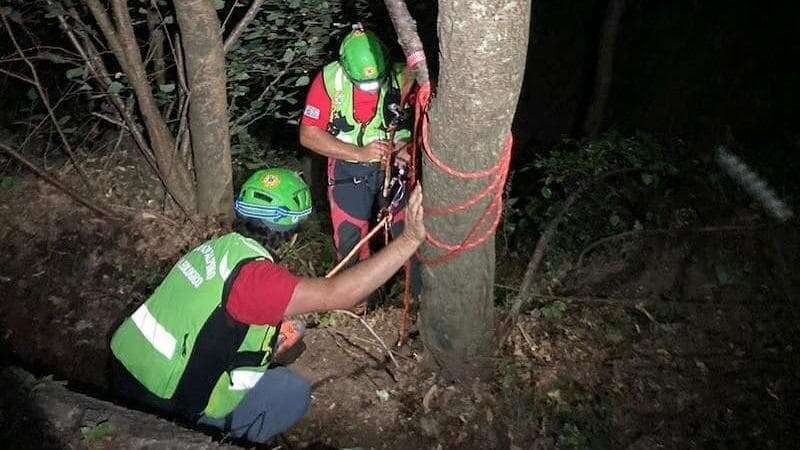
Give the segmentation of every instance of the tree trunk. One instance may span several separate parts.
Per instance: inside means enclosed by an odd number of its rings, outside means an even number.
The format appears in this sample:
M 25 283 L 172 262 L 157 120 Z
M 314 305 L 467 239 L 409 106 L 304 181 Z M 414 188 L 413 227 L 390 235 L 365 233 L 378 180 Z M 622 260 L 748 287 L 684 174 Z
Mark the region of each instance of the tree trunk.
M 583 134 L 591 138 L 597 137 L 601 128 L 613 74 L 613 59 L 618 32 L 625 7 L 625 0 L 609 0 L 608 6 L 600 40 L 595 78 L 595 83 L 591 101 L 588 108 L 583 128 Z
M 192 143 L 197 191 L 197 208 L 199 213 L 208 216 L 217 216 L 227 222 L 233 222 L 233 195 L 229 122 L 227 114 L 226 80 L 223 44 L 217 13 L 209 0 L 176 0 L 174 3 L 184 51 L 185 66 L 190 93 L 189 126 Z
M 127 0 L 112 0 L 111 4 L 116 27 L 113 26 L 103 4 L 98 0 L 85 0 L 120 65 L 127 76 L 130 84 L 136 94 L 137 103 L 143 119 L 160 176 L 167 190 L 184 211 L 191 213 L 195 211 L 195 193 L 191 176 L 176 151 L 173 138 L 159 110 L 151 89 L 129 13 Z
M 447 0 L 439 3 L 440 73 L 437 94 L 430 111 L 430 139 L 432 150 L 444 163 L 461 171 L 476 171 L 494 166 L 499 159 L 512 122 L 523 78 L 529 33 L 530 4 L 528 0 L 501 2 Z M 426 346 L 448 377 L 459 379 L 485 374 L 493 342 L 494 322 L 493 292 L 495 269 L 494 238 L 442 265 L 429 266 L 423 271 L 424 287 L 419 326 Z M 425 159 L 422 173 L 426 196 L 426 207 L 443 207 L 461 202 L 485 187 L 488 179 L 466 180 L 452 177 L 441 172 Z M 489 199 L 485 200 L 458 214 L 427 218 L 428 229 L 432 236 L 451 243 L 460 243 L 484 213 Z M 423 250 L 423 257 L 436 256 L 440 251 L 427 245 Z

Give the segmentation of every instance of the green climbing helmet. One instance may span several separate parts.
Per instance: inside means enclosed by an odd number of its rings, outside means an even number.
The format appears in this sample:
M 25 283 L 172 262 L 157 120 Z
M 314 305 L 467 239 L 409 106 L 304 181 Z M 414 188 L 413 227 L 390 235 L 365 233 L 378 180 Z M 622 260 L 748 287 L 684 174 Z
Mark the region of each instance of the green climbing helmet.
M 353 27 L 352 31 L 343 39 L 339 52 L 340 63 L 350 79 L 355 83 L 376 81 L 383 77 L 387 69 L 386 53 L 383 44 L 374 33 L 363 29 L 360 24 Z
M 258 221 L 271 230 L 283 232 L 292 230 L 312 212 L 310 189 L 297 172 L 284 168 L 271 168 L 255 171 L 242 186 L 234 208 L 241 217 Z

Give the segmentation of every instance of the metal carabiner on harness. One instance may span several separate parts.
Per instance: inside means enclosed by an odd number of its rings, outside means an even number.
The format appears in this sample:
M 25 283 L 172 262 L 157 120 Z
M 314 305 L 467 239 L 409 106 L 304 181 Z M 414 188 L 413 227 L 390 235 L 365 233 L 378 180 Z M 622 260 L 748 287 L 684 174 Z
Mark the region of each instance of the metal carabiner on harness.
M 393 177 L 390 186 L 390 192 L 393 191 L 388 207 L 389 209 L 393 211 L 398 209 L 405 196 L 406 191 L 405 168 L 403 167 L 398 167 L 398 171 L 397 176 Z

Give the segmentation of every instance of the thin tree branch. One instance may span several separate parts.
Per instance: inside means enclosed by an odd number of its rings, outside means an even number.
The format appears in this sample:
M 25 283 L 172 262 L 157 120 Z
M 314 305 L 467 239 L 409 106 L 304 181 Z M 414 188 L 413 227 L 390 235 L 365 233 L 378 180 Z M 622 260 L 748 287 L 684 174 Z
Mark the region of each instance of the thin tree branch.
M 240 130 L 248 128 L 251 124 L 265 116 L 269 113 L 269 107 L 272 103 L 272 100 L 268 106 L 260 113 L 255 115 L 251 112 L 248 112 L 238 117 L 231 125 L 231 134 L 235 134 Z M 275 77 L 264 89 L 254 102 L 262 101 L 288 71 L 292 65 L 300 60 L 292 60 L 287 63 L 282 71 L 275 76 Z M 240 124 L 246 120 L 248 121 L 243 125 Z
M 226 54 L 236 43 L 246 28 L 254 19 L 265 0 L 253 0 L 248 10 L 242 18 L 236 25 L 229 36 L 225 40 L 223 49 Z
M 124 130 L 129 131 L 130 131 L 127 125 L 121 122 L 115 120 L 105 115 L 95 112 L 93 112 L 90 114 L 106 121 L 119 127 Z
M 111 82 L 111 78 L 100 54 L 88 36 L 81 34 L 85 45 L 82 45 L 64 16 L 59 14 L 58 19 L 62 28 L 82 58 L 93 77 L 106 93 Z M 160 175 L 150 147 L 141 133 L 135 118 L 133 114 L 118 94 L 108 93 L 108 98 L 112 106 L 116 109 L 127 125 L 127 128 L 151 169 L 158 178 L 163 179 Z M 68 13 L 77 22 L 81 23 L 76 10 L 70 9 Z
M 112 24 L 110 17 L 104 7 L 100 4 L 99 0 L 85 0 L 85 2 L 92 13 L 102 32 L 124 72 L 129 73 L 130 68 L 128 64 L 127 55 L 121 44 L 118 33 Z
M 148 10 L 147 19 L 148 29 L 150 33 L 150 39 L 148 43 L 148 51 L 145 64 L 151 61 L 153 62 L 153 71 L 156 78 L 156 82 L 160 85 L 166 85 L 166 80 L 164 50 L 165 30 L 160 27 L 163 22 L 160 11 L 152 8 Z
M 126 0 L 111 0 L 112 11 L 116 25 L 116 31 L 113 35 L 125 61 L 124 69 L 136 95 L 138 105 L 145 123 L 161 177 L 169 194 L 183 211 L 195 211 L 196 207 L 192 180 L 188 171 L 177 160 L 174 150 L 175 140 L 163 118 L 156 102 L 144 67 L 129 13 Z M 104 10 L 97 13 L 105 16 L 103 21 L 108 22 L 108 17 Z M 98 0 L 87 0 L 96 4 Z
M 220 32 L 223 33 L 227 26 L 228 22 L 232 16 L 234 11 L 240 6 L 239 0 L 235 0 L 233 5 L 231 7 L 221 25 L 221 27 Z
M 37 90 L 44 105 L 63 144 L 64 150 L 79 174 L 86 186 L 92 190 L 93 186 L 85 172 L 79 164 L 76 156 L 60 124 L 50 103 L 38 76 L 38 73 L 35 67 L 27 58 L 19 45 L 8 21 L 6 15 L 2 14 L 0 17 L 13 44 L 18 53 L 25 61 L 31 73 L 33 84 Z
M 23 141 L 18 147 L 22 151 L 24 150 L 37 131 L 41 128 L 44 123 L 50 120 L 49 116 L 44 116 L 40 122 L 30 130 Z M 59 99 L 53 107 L 54 111 L 58 110 L 63 102 L 71 92 L 73 88 L 71 88 L 66 95 L 60 97 Z
M 29 84 L 34 85 L 36 84 L 34 80 L 7 70 L 0 68 L 0 73 L 6 74 L 6 75 L 24 82 Z M 25 58 L 20 58 L 23 59 Z
M 4 143 L 0 142 L 0 148 L 30 170 L 39 177 L 57 188 L 66 194 L 78 203 L 105 218 L 116 221 L 121 219 L 108 211 L 95 205 L 89 200 L 86 199 L 38 167 L 12 148 Z
M 178 80 L 179 124 L 179 128 L 176 137 L 176 150 L 180 149 L 180 154 L 186 158 L 187 164 L 192 160 L 189 157 L 191 150 L 191 134 L 187 127 L 188 121 L 188 112 L 191 99 L 191 92 L 188 87 L 185 69 L 182 43 L 180 41 L 176 32 L 174 41 L 177 42 L 174 55 L 176 63 L 176 71 Z
M 173 41 L 169 32 L 166 26 L 165 19 L 163 15 L 158 7 L 158 3 L 154 0 L 151 0 L 151 6 L 155 11 L 160 19 L 160 24 L 163 30 L 163 34 L 166 39 L 169 46 L 174 56 L 177 52 L 179 51 L 175 48 L 179 46 L 174 43 L 179 41 L 176 34 L 175 42 Z M 163 48 L 162 53 L 163 55 Z

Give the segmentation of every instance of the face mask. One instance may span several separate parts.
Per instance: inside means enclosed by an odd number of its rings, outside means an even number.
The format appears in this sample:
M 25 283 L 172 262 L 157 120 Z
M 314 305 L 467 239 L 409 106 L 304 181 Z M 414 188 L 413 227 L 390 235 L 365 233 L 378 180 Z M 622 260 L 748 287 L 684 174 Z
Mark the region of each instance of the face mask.
M 356 84 L 358 88 L 359 89 L 363 91 L 373 92 L 377 91 L 380 87 L 380 82 L 378 81 L 370 81 L 368 82 L 360 82 Z

